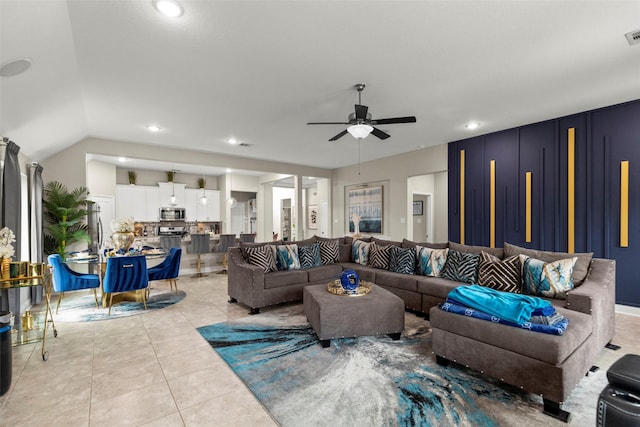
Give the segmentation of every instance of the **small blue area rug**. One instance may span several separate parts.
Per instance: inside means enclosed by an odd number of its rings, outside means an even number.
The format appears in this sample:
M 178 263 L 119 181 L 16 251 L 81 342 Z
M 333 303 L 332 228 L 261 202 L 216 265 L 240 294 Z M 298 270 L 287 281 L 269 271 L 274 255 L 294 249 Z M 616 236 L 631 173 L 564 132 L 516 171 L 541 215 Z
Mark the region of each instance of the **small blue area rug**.
M 186 294 L 183 290 L 176 293 L 170 290 L 151 288 L 150 295 L 147 300 L 147 310 L 145 310 L 143 303 L 134 301 L 124 301 L 112 304 L 110 317 L 108 308 L 96 308 L 95 303 L 95 299 L 92 291 L 72 292 L 65 294 L 60 306 L 58 314 L 55 313 L 57 301 L 52 301 L 51 305 L 53 316 L 55 322 L 76 322 L 95 321 L 112 319 L 137 315 L 156 310 L 162 309 L 177 303 L 184 299 Z M 100 296 L 100 292 L 98 289 L 98 302 L 101 303 Z
M 405 332 L 398 342 L 385 336 L 351 338 L 332 340 L 330 348 L 322 348 L 314 332 L 307 322 L 300 304 L 270 311 L 243 319 L 197 328 L 200 333 L 243 381 L 282 426 L 564 426 L 568 425 L 542 414 L 542 399 L 476 372 L 454 364 L 446 368 L 437 365 L 431 352 L 431 331 L 427 321 L 407 312 Z M 570 425 L 590 425 L 594 424 L 597 395 L 606 380 L 601 373 L 599 379 L 585 378 L 571 396 L 572 404 L 565 404 L 565 408 L 575 413 Z

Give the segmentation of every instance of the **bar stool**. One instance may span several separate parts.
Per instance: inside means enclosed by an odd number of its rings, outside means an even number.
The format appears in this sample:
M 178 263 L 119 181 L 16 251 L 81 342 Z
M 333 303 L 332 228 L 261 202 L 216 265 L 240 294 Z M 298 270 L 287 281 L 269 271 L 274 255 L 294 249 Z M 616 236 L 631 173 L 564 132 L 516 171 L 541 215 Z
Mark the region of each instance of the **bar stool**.
M 190 277 L 205 277 L 209 275 L 201 273 L 201 255 L 205 254 L 210 252 L 210 234 L 191 234 L 191 244 L 187 248 L 187 252 L 191 254 L 197 254 L 197 273 Z
M 255 233 L 241 233 L 239 239 L 240 242 L 247 243 L 251 243 L 255 242 Z
M 217 273 L 219 274 L 227 274 L 227 253 L 229 248 L 236 245 L 236 234 L 221 234 L 219 237 L 219 243 L 214 246 L 213 252 L 218 253 L 223 253 L 223 269 Z
M 160 236 L 160 247 L 165 248 L 163 249 L 169 250 L 174 247 L 178 247 L 178 249 L 181 245 L 181 240 L 182 240 L 180 236 Z

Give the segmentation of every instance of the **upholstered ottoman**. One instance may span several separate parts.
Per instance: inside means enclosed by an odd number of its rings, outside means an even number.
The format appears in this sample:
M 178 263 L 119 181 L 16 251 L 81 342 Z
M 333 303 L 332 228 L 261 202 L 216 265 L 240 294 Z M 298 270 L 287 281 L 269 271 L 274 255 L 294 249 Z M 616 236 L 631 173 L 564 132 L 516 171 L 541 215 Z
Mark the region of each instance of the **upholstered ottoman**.
M 598 400 L 597 423 L 597 427 L 640 426 L 640 355 L 628 354 L 619 359 L 611 366 L 607 372 L 607 376 L 609 384 L 603 390 L 600 395 Z
M 326 284 L 306 286 L 303 291 L 303 300 L 304 310 L 308 320 L 319 338 L 323 347 L 330 347 L 330 339 L 339 338 L 387 334 L 394 340 L 399 339 L 404 327 L 404 304 L 403 300 L 390 292 L 373 284 L 369 294 L 362 296 L 346 296 L 336 295 L 329 292 Z

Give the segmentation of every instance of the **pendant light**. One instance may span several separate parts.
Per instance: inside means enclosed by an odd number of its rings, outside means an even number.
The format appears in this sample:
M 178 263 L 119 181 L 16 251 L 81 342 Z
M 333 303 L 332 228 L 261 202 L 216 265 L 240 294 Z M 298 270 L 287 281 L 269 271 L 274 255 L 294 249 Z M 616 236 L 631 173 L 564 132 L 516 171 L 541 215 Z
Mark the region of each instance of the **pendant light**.
M 172 169 L 171 171 L 172 173 L 172 181 L 171 179 L 172 185 L 172 193 L 168 200 L 169 201 L 169 205 L 172 207 L 176 206 L 175 186 L 174 182 L 175 180 L 175 173 L 176 171 Z
M 201 180 L 202 196 L 201 196 L 199 201 L 202 206 L 206 206 L 208 202 L 205 191 L 206 181 L 203 174 Z
M 229 197 L 226 201 L 226 203 L 229 208 L 233 208 L 237 205 L 237 201 L 232 195 L 232 191 L 233 187 L 232 182 L 232 176 L 231 171 L 227 171 L 229 172 L 229 180 L 230 184 L 229 189 Z

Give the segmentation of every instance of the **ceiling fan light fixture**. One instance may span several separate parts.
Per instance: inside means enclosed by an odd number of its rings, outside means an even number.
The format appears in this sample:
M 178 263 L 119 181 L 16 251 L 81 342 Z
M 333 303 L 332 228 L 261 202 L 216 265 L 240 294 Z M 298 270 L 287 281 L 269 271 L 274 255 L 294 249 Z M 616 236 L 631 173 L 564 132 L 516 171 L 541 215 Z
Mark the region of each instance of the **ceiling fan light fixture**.
M 373 127 L 369 125 L 363 124 L 354 124 L 356 125 L 348 126 L 347 130 L 354 138 L 359 139 L 363 139 L 367 137 L 373 130 Z

